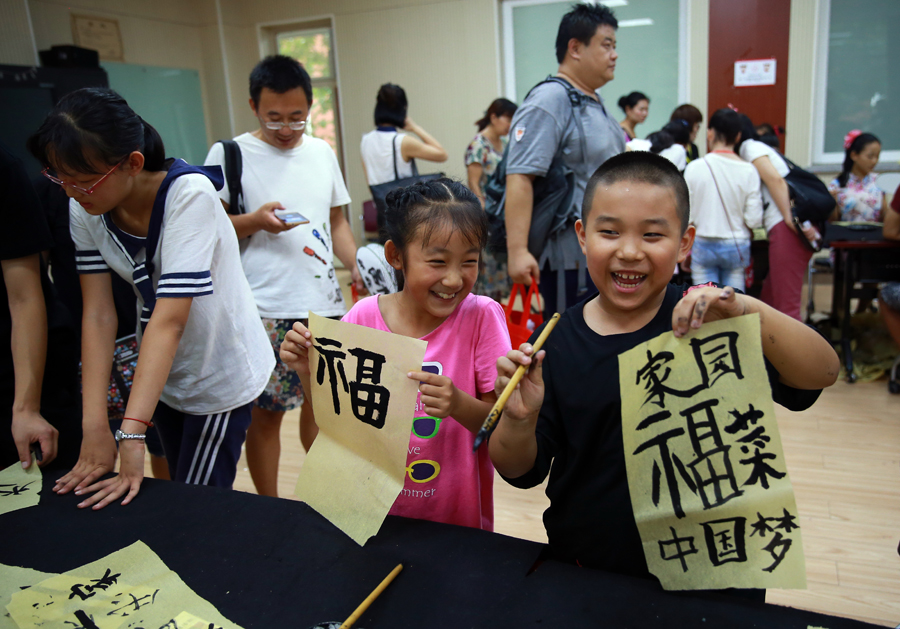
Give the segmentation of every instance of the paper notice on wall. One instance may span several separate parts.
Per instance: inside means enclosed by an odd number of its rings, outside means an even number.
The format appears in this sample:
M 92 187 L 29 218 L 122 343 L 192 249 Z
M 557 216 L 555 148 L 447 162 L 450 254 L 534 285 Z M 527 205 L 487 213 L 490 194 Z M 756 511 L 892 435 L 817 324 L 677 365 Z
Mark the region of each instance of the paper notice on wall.
M 805 564 L 794 496 L 787 471 L 762 352 L 759 318 L 756 314 L 706 324 L 679 340 L 670 331 L 619 356 L 623 438 L 630 495 L 648 566 L 666 589 L 805 588 Z
M 301 468 L 295 494 L 361 545 L 377 532 L 404 485 L 408 445 L 418 392 L 418 382 L 408 378 L 407 373 L 421 370 L 427 342 L 353 324 L 334 321 L 310 313 L 309 326 L 314 344 L 310 351 L 312 401 L 319 433 Z
M 734 87 L 764 86 L 775 85 L 776 81 L 776 69 L 777 63 L 775 58 L 770 59 L 744 60 L 735 62 L 734 67 Z

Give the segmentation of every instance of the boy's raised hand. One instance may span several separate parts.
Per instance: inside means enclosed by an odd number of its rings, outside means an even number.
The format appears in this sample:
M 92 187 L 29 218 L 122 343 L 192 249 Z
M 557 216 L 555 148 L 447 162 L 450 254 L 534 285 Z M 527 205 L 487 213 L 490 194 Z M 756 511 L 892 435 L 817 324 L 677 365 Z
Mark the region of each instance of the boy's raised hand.
M 544 398 L 544 385 L 542 375 L 542 362 L 546 352 L 542 350 L 532 357 L 533 348 L 529 343 L 523 343 L 518 350 L 512 350 L 505 356 L 501 356 L 497 361 L 497 378 L 495 382 L 495 392 L 499 399 L 513 375 L 521 364 L 529 368 L 526 373 L 508 399 L 504 409 L 504 417 L 513 420 L 536 419 Z
M 715 321 L 744 315 L 748 313 L 747 295 L 738 295 L 732 287 L 721 288 L 709 286 L 693 288 L 677 303 L 673 311 L 672 320 L 673 332 L 676 338 L 682 337 L 692 329 L 699 329 L 704 321 Z
M 284 363 L 301 375 L 309 375 L 310 371 L 308 350 L 312 345 L 312 333 L 300 322 L 298 321 L 293 324 L 292 329 L 287 332 L 280 348 L 279 356 Z

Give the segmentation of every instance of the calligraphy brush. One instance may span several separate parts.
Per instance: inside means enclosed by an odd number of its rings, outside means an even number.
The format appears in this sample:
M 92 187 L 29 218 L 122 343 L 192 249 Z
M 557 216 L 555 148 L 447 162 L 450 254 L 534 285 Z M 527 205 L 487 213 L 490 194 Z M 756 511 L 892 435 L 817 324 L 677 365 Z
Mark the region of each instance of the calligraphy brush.
M 496 424 L 509 398 L 529 367 L 520 364 L 493 407 L 476 437 L 474 442 L 473 451 L 477 451 L 480 446 Z M 560 318 L 560 313 L 555 313 L 549 321 L 533 345 L 532 358 L 538 353 Z
M 366 598 L 346 620 L 341 625 L 335 622 L 321 623 L 309 629 L 349 629 L 396 577 L 403 568 L 402 564 L 398 564 L 383 580 Z

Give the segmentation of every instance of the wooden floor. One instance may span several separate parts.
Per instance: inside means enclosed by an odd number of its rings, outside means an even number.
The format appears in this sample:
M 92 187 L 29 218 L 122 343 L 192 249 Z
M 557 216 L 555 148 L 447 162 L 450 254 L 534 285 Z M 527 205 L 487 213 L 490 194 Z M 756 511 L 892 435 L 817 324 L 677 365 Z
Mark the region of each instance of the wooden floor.
M 796 494 L 806 556 L 808 590 L 769 590 L 767 602 L 849 617 L 893 627 L 900 623 L 900 557 L 897 550 L 900 531 L 900 396 L 891 396 L 884 382 L 849 384 L 842 382 L 825 391 L 817 404 L 807 412 L 795 413 L 776 407 L 789 472 Z M 536 541 L 547 541 L 540 515 L 549 503 L 541 487 L 523 491 L 513 488 L 497 477 L 495 485 L 496 532 Z M 293 499 L 293 487 L 304 458 L 298 435 L 298 412 L 287 413 L 281 430 L 283 454 L 279 475 L 279 493 L 285 499 Z M 235 486 L 237 490 L 254 492 L 245 461 L 242 457 Z

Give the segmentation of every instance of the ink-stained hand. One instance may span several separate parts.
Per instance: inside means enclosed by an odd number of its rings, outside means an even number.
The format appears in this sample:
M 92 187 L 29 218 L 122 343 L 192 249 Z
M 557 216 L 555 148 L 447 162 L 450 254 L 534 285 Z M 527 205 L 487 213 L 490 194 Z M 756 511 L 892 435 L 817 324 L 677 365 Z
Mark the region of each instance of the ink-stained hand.
M 312 333 L 299 321 L 293 324 L 292 329 L 287 332 L 280 348 L 279 356 L 284 363 L 301 375 L 307 375 L 310 373 L 309 360 L 309 348 L 312 347 Z
M 81 496 L 90 493 L 94 494 L 77 505 L 80 508 L 92 507 L 94 511 L 101 509 L 124 495 L 121 505 L 127 505 L 138 494 L 144 475 L 144 440 L 123 440 L 119 443 L 120 463 L 120 469 L 119 474 L 112 478 L 100 481 L 82 489 L 76 489 L 75 494 Z
M 290 230 L 299 224 L 289 224 L 279 218 L 274 214 L 275 210 L 280 210 L 287 209 L 279 202 L 270 202 L 261 206 L 253 213 L 255 221 L 260 230 L 275 234 Z
M 514 420 L 518 421 L 536 418 L 543 402 L 544 394 L 544 385 L 542 375 L 542 363 L 546 352 L 542 350 L 533 356 L 533 347 L 527 343 L 523 343 L 518 350 L 512 350 L 506 355 L 497 359 L 497 378 L 495 382 L 495 392 L 499 399 L 507 385 L 520 365 L 527 366 L 527 371 L 508 399 L 503 412 L 503 417 L 507 420 Z
M 39 443 L 43 459 L 37 464 L 42 467 L 55 459 L 57 453 L 58 431 L 41 416 L 39 412 L 33 411 L 14 411 L 12 417 L 11 431 L 18 453 L 19 458 L 24 468 L 30 467 L 32 457 L 30 444 Z
M 65 494 L 74 489 L 76 493 L 91 484 L 99 478 L 113 470 L 117 454 L 115 440 L 106 423 L 96 428 L 85 428 L 82 443 L 79 459 L 74 468 L 56 482 L 53 491 L 60 494 Z
M 721 288 L 706 286 L 693 289 L 678 302 L 673 311 L 672 320 L 673 332 L 676 338 L 682 337 L 692 329 L 699 329 L 704 321 L 715 321 L 744 315 L 748 313 L 748 296 L 737 293 L 732 287 Z
M 454 415 L 454 410 L 457 406 L 459 399 L 459 392 L 449 377 L 423 371 L 414 371 L 407 374 L 410 379 L 420 382 L 419 389 L 424 410 L 428 415 L 439 418 L 444 418 Z

